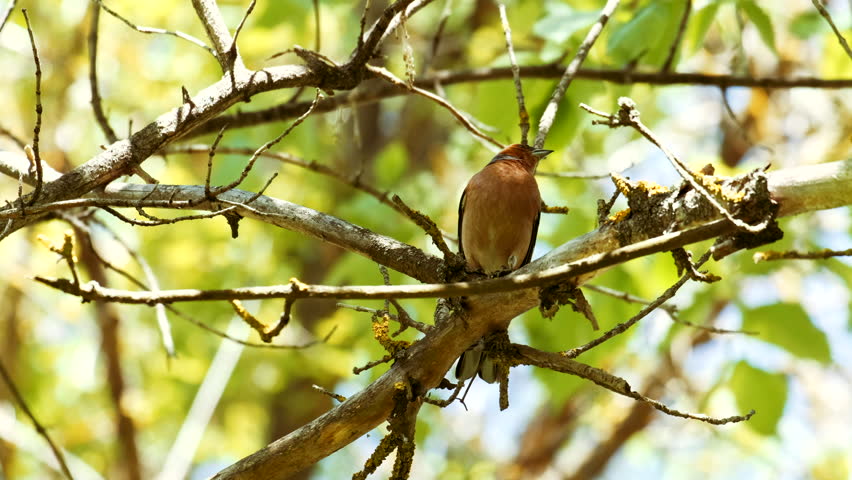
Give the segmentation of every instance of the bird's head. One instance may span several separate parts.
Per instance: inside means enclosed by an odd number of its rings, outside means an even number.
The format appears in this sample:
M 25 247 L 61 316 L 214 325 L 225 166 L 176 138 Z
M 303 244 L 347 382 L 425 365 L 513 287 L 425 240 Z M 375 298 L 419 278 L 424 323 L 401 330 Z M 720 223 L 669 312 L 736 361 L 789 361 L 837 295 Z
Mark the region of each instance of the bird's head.
M 534 172 L 539 161 L 554 151 L 551 150 L 535 148 L 530 146 L 521 144 L 512 144 L 504 149 L 495 157 L 493 161 L 500 160 L 516 160 L 521 162 L 530 172 Z

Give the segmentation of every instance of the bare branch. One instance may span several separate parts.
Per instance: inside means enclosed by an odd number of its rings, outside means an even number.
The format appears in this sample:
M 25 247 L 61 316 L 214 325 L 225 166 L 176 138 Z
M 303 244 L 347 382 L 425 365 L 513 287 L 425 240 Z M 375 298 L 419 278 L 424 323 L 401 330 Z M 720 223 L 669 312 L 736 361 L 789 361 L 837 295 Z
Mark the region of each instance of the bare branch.
M 545 352 L 524 345 L 512 344 L 518 354 L 517 361 L 521 364 L 533 365 L 543 368 L 574 375 L 590 380 L 598 385 L 614 392 L 648 404 L 660 411 L 673 416 L 702 421 L 710 424 L 717 425 L 746 421 L 756 412 L 752 411 L 744 416 L 733 416 L 722 418 L 711 417 L 706 415 L 694 414 L 678 411 L 645 396 L 633 390 L 625 380 L 600 369 L 573 360 L 559 353 Z
M 254 165 L 258 157 L 264 152 L 268 150 L 286 137 L 293 129 L 299 125 L 310 115 L 321 97 L 321 94 L 318 88 L 313 102 L 306 112 L 296 119 L 291 125 L 275 138 L 267 142 L 255 151 L 249 160 L 238 179 L 226 185 L 213 189 L 211 194 L 215 197 L 222 193 L 235 188 L 243 182 Z M 212 162 L 213 149 L 211 153 L 210 161 Z M 209 183 L 209 169 L 208 171 L 208 185 Z M 220 133 L 224 133 L 224 128 Z
M 655 300 L 649 303 L 638 313 L 627 321 L 619 324 L 594 340 L 584 345 L 561 353 L 567 358 L 574 358 L 606 341 L 615 336 L 621 334 L 675 295 L 678 290 L 691 278 L 689 274 L 685 274 L 673 285 Z M 707 251 L 696 264 L 699 266 L 706 262 L 710 257 L 711 251 Z
M 541 116 L 534 145 L 535 148 L 542 148 L 548 133 L 554 121 L 558 106 L 564 96 L 567 89 L 605 25 L 619 4 L 619 0 L 608 0 L 598 20 L 591 28 L 577 50 L 575 57 L 568 65 L 547 106 Z
M 97 71 L 97 55 L 99 28 L 99 23 L 101 4 L 99 0 L 97 0 L 91 3 L 91 20 L 88 37 L 89 55 L 89 77 L 91 97 L 90 101 L 96 121 L 100 127 L 109 143 L 113 143 L 119 139 L 110 125 L 102 106 L 102 101 L 99 90 Z M 108 12 L 110 11 L 104 7 Z
M 68 480 L 73 480 L 73 477 L 68 467 L 63 454 L 61 450 L 52 440 L 45 429 L 33 414 L 2 362 L 0 362 L 0 373 L 7 387 L 12 394 L 18 404 L 33 424 L 38 434 L 45 438 L 59 465 L 62 472 Z
M 27 9 L 21 9 L 24 16 L 31 45 L 34 63 L 35 63 L 35 74 L 36 84 L 35 88 L 36 102 L 36 122 L 33 131 L 33 137 L 31 165 L 30 174 L 35 169 L 36 180 L 35 187 L 29 200 L 28 205 L 34 204 L 39 198 L 43 185 L 43 166 L 39 151 L 39 138 L 41 127 L 42 118 L 41 87 L 42 73 L 37 48 L 27 12 Z
M 386 8 L 367 34 L 367 38 L 363 40 L 363 34 L 359 38 L 358 46 L 352 55 L 349 65 L 355 68 L 361 68 L 374 56 L 379 45 L 380 45 L 386 34 L 393 30 L 396 26 L 391 27 L 391 23 L 395 20 L 398 23 L 397 17 L 412 4 L 414 0 L 398 0 Z M 364 23 L 364 17 L 362 17 L 362 28 Z M 421 3 L 428 3 L 432 0 L 430 0 Z M 366 8 L 363 14 L 366 15 Z
M 667 316 L 673 321 L 693 328 L 711 333 L 720 334 L 736 334 L 757 335 L 758 332 L 743 330 L 724 329 L 702 324 L 698 324 L 681 319 L 678 314 L 677 309 L 674 305 L 663 303 L 657 307 L 666 312 Z M 620 291 L 598 285 L 586 284 L 582 288 L 620 299 L 626 302 L 645 305 L 651 304 L 651 301 Z
M 619 70 L 581 69 L 576 73 L 576 78 L 609 82 L 618 84 L 681 85 L 692 85 L 715 86 L 722 88 L 738 86 L 773 89 L 807 88 L 840 89 L 852 87 L 852 79 L 825 79 L 814 77 L 783 78 L 773 77 L 756 77 L 691 73 L 657 72 L 647 73 L 624 69 Z M 225 123 L 231 128 L 245 127 L 300 116 L 311 102 L 292 103 L 288 102 L 258 111 L 219 116 L 190 133 L 190 137 L 217 132 Z M 323 113 L 370 103 L 410 93 L 393 85 L 377 83 L 363 86 L 352 92 L 341 92 L 320 102 L 317 106 L 315 113 Z M 436 71 L 415 81 L 414 86 L 427 89 L 437 86 L 513 78 L 510 66 L 456 71 Z M 548 64 L 536 66 L 520 66 L 520 73 L 525 78 L 560 78 L 566 69 L 559 65 Z
M 480 130 L 464 115 L 454 107 L 446 100 L 430 92 L 414 86 L 410 86 L 394 75 L 389 71 L 381 67 L 367 65 L 368 70 L 379 77 L 384 79 L 396 86 L 400 88 L 404 88 L 414 93 L 429 99 L 437 103 L 452 113 L 455 118 L 469 131 L 475 136 L 490 143 L 500 149 L 504 148 L 503 144 L 489 136 Z
M 4 136 L 11 140 L 20 150 L 24 150 L 26 143 L 25 141 L 1 125 L 0 126 L 0 136 Z
M 0 18 L 0 32 L 4 28 L 6 22 L 14 9 L 17 2 L 17 0 L 10 0 L 5 10 Z
M 823 18 L 827 21 L 841 45 L 851 60 L 852 58 L 852 50 L 846 40 L 836 26 L 831 17 L 831 16 L 820 0 L 812 0 L 813 4 Z
M 204 49 L 215 58 L 217 57 L 216 52 L 202 41 L 193 36 L 180 31 L 173 31 L 160 28 L 140 26 L 133 23 L 104 4 L 102 0 L 93 0 L 108 13 L 131 28 L 141 33 L 148 34 L 160 34 L 171 35 L 184 40 L 188 41 L 193 44 Z
M 231 72 L 236 69 L 241 70 L 245 69 L 241 58 L 229 55 L 234 42 L 215 0 L 192 0 L 193 6 L 212 43 L 218 60 L 224 73 Z
M 771 251 L 758 252 L 753 255 L 753 262 L 758 263 L 766 261 L 771 261 L 787 259 L 805 259 L 809 260 L 820 259 L 826 259 L 839 256 L 852 256 L 852 249 L 838 251 L 827 249 L 807 252 L 797 251 Z
M 530 129 L 529 116 L 525 106 L 523 92 L 520 75 L 520 70 L 515 55 L 511 37 L 511 30 L 506 13 L 506 9 L 504 4 L 498 2 L 499 11 L 501 19 L 501 23 L 505 36 L 508 53 L 511 65 L 513 79 L 515 87 L 519 113 L 519 126 L 521 130 L 521 143 L 528 146 L 528 134 Z

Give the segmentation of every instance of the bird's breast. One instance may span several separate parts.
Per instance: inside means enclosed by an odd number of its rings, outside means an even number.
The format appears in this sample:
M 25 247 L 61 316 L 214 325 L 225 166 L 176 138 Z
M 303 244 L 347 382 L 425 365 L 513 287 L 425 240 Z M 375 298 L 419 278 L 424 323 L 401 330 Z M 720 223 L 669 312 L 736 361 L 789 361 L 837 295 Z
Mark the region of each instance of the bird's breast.
M 539 191 L 534 177 L 526 170 L 509 162 L 498 162 L 488 166 L 473 177 L 466 188 L 461 235 L 462 244 L 469 268 L 483 270 L 487 273 L 516 269 L 521 265 L 532 240 L 534 225 L 540 210 L 541 202 Z

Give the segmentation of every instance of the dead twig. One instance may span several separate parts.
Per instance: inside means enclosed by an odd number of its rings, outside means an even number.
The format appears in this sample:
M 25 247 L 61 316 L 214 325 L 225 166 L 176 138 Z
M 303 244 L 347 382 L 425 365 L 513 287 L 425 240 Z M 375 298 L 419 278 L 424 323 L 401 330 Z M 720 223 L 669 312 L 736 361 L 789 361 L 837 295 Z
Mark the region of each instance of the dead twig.
M 578 48 L 574 58 L 566 68 L 552 96 L 540 118 L 537 134 L 534 143 L 534 148 L 542 148 L 551 127 L 555 119 L 559 104 L 564 96 L 566 91 L 599 35 L 618 5 L 620 0 L 608 0 L 598 20 L 591 28 Z
M 826 259 L 839 256 L 852 256 L 852 249 L 838 251 L 827 249 L 822 250 L 802 252 L 804 251 L 770 251 L 758 252 L 753 255 L 753 262 L 758 263 L 768 261 L 791 259 L 804 259 L 808 260 L 821 259 Z
M 813 4 L 820 14 L 827 22 L 830 26 L 838 40 L 838 41 L 850 58 L 852 60 L 852 50 L 846 40 L 836 26 L 831 16 L 827 10 L 822 4 L 821 0 L 812 0 Z
M 31 177 L 34 168 L 36 179 L 36 183 L 31 197 L 28 204 L 33 205 L 39 199 L 43 185 L 43 169 L 42 162 L 39 151 L 39 137 L 41 128 L 43 107 L 41 101 L 41 87 L 42 73 L 36 45 L 33 32 L 27 12 L 27 9 L 22 9 L 31 45 L 33 58 L 35 66 L 35 71 L 36 121 L 33 132 L 32 155 L 30 173 Z
M 512 70 L 512 74 L 516 92 L 516 96 L 519 112 L 519 126 L 521 130 L 521 143 L 528 146 L 528 135 L 530 128 L 529 114 L 526 110 L 520 75 L 520 69 L 518 65 L 513 46 L 511 35 L 511 30 L 506 13 L 506 9 L 504 4 L 498 2 L 499 11 Z
M 74 480 L 72 475 L 61 450 L 53 441 L 45 429 L 37 419 L 30 409 L 2 362 L 0 362 L 0 375 L 15 400 L 33 424 L 38 434 L 45 438 L 52 452 L 58 463 L 61 470 L 67 479 Z
M 217 56 L 214 50 L 199 39 L 183 32 L 179 31 L 173 31 L 160 28 L 139 26 L 125 18 L 104 4 L 102 0 L 95 0 L 102 9 L 134 30 L 141 33 L 148 34 L 160 34 L 171 35 L 180 38 L 206 50 L 216 59 Z
M 503 144 L 483 132 L 472 123 L 469 119 L 446 100 L 437 95 L 403 81 L 385 68 L 369 65 L 367 66 L 368 71 L 396 86 L 410 91 L 433 101 L 446 109 L 469 131 L 475 136 L 490 143 L 500 149 L 504 148 Z

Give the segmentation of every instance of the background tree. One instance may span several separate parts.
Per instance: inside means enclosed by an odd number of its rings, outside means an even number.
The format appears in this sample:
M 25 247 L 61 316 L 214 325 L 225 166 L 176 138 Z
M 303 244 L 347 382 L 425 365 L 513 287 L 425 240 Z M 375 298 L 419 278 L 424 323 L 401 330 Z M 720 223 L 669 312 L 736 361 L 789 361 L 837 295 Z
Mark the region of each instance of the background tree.
M 5 113 L 0 120 L 0 269 L 0 354 L 4 385 L 0 393 L 0 471 L 9 478 L 43 478 L 48 471 L 80 478 L 195 478 L 350 477 L 395 448 L 398 454 L 375 475 L 421 478 L 592 478 L 600 474 L 691 477 L 847 478 L 850 467 L 850 298 L 849 234 L 852 56 L 847 43 L 851 14 L 841 2 L 690 1 L 530 2 L 499 3 L 409 1 L 351 4 L 339 2 L 41 2 L 18 0 L 0 11 L 0 53 Z M 406 206 L 429 216 L 452 243 L 458 197 L 465 183 L 499 147 L 521 139 L 512 62 L 518 65 L 534 140 L 556 151 L 539 166 L 539 186 L 548 205 L 570 207 L 568 214 L 543 214 L 534 262 L 517 275 L 489 281 L 464 276 L 425 233 Z M 494 331 L 486 348 L 512 368 L 508 390 L 476 381 L 465 400 L 441 408 L 421 402 L 450 396 L 454 387 L 440 381 L 461 350 Z M 600 332 L 568 307 L 546 320 L 535 308 L 542 298 L 547 305 L 569 304 L 600 322 Z M 768 241 L 775 212 L 783 238 L 754 252 L 742 250 Z M 758 172 L 739 184 L 722 179 L 761 171 L 769 164 L 767 191 Z M 581 103 L 623 116 L 604 119 L 576 107 Z M 715 241 L 715 261 L 692 265 Z M 354 376 L 353 369 L 383 358 L 390 360 Z M 626 129 L 592 125 L 592 120 L 626 124 Z M 341 404 L 313 386 L 349 398 Z M 686 163 L 679 173 L 663 152 Z M 607 23 L 600 12 L 617 7 Z M 397 322 L 408 329 L 394 338 Z

